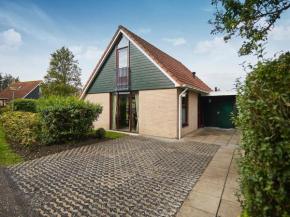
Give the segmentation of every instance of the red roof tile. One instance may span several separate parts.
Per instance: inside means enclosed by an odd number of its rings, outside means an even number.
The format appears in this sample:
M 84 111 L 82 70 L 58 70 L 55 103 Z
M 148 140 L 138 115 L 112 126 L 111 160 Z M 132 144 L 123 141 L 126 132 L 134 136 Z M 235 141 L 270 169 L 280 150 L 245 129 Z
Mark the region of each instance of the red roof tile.
M 206 85 L 203 81 L 196 76 L 193 76 L 191 71 L 180 62 L 175 59 L 157 48 L 143 39 L 138 36 L 122 26 L 119 27 L 109 44 L 107 48 L 98 63 L 82 91 L 83 92 L 86 88 L 89 82 L 92 78 L 96 69 L 97 69 L 101 62 L 114 40 L 119 30 L 123 31 L 148 55 L 170 76 L 180 85 L 188 85 L 206 92 L 212 91 L 212 89 Z
M 3 98 L 8 98 L 7 102 L 11 101 L 12 99 L 13 91 L 9 88 L 11 87 L 15 87 L 17 88 L 14 93 L 14 99 L 24 98 L 22 97 L 24 97 L 40 84 L 42 82 L 41 80 L 37 80 L 37 81 L 17 82 L 12 83 L 9 87 L 7 87 L 2 91 L 0 93 L 0 99 Z

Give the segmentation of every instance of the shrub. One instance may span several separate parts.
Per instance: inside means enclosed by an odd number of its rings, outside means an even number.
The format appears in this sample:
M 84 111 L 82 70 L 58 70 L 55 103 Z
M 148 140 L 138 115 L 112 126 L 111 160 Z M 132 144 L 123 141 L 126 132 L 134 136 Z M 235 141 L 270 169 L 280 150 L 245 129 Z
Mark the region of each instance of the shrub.
M 10 140 L 20 144 L 24 146 L 31 146 L 37 143 L 39 136 L 39 120 L 37 114 L 27 112 L 15 111 L 17 112 L 8 111 L 10 112 L 6 112 L 1 116 L 0 120 L 2 121 L 3 128 L 6 138 Z
M 102 112 L 102 106 L 93 104 L 82 100 L 78 101 L 75 97 L 52 97 L 44 99 L 46 98 L 38 100 L 37 109 L 39 113 L 41 126 L 41 139 L 44 144 L 59 143 L 64 143 L 78 140 L 84 138 L 91 130 L 93 121 L 97 119 L 98 115 Z
M 36 113 L 36 105 L 37 101 L 33 99 L 16 99 L 10 102 L 9 103 L 10 107 L 12 107 L 12 103 L 14 103 L 14 111 L 20 111 Z
M 104 139 L 106 135 L 106 130 L 104 128 L 100 128 L 96 131 L 96 135 L 98 139 Z
M 241 191 L 246 199 L 241 203 L 245 214 L 249 216 L 290 216 L 290 53 L 286 53 L 274 60 L 265 60 L 252 67 L 252 71 L 248 74 L 244 84 L 238 83 L 238 88 L 237 107 L 239 111 L 238 117 L 234 120 L 241 132 L 242 137 L 241 146 L 241 157 L 238 161 L 238 165 L 240 176 L 239 180 L 241 187 Z
M 6 112 L 11 111 L 11 109 L 9 105 L 6 106 L 1 108 L 0 109 L 0 115 L 1 115 Z

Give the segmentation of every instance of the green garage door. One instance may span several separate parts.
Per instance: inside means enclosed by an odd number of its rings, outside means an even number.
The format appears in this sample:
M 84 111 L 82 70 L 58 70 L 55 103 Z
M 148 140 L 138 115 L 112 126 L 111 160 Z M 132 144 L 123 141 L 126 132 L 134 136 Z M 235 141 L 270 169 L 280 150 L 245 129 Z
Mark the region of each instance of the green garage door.
M 235 96 L 214 96 L 210 97 L 202 97 L 202 126 L 209 127 L 231 128 L 235 127 L 231 119 L 232 115 L 233 109 L 235 110 L 235 107 L 232 106 L 235 105 Z
M 221 128 L 229 128 L 233 127 L 232 121 L 231 119 L 232 113 L 232 102 L 220 102 L 218 106 L 218 126 Z

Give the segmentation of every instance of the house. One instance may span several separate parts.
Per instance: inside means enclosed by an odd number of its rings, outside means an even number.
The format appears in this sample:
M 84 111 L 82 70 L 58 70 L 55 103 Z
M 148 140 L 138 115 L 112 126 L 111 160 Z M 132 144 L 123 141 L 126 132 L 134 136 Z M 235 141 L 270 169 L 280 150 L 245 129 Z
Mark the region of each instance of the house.
M 202 119 L 200 115 L 199 109 L 201 109 L 201 94 L 208 94 L 213 91 L 197 76 L 195 72 L 192 72 L 180 62 L 141 38 L 122 26 L 120 25 L 83 89 L 81 93 L 80 98 L 96 103 L 100 103 L 103 107 L 103 111 L 98 120 L 94 124 L 95 128 L 102 127 L 108 130 L 124 131 L 129 132 L 171 138 L 178 138 L 195 130 L 202 125 Z
M 42 81 L 41 80 L 37 80 L 37 81 L 15 82 L 13 84 L 12 82 L 10 86 L 5 88 L 4 90 L 0 92 L 0 102 L 1 106 L 5 106 L 8 103 L 13 99 L 13 92 L 11 89 L 11 88 L 15 88 L 14 95 L 14 99 L 38 99 L 40 96 L 40 85 Z

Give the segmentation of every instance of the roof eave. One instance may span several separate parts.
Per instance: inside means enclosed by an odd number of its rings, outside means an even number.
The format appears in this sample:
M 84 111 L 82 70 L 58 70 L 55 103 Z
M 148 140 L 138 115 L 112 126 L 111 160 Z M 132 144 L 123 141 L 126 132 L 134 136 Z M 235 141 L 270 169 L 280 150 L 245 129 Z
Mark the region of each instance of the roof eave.
M 206 91 L 202 89 L 189 85 L 185 84 L 183 84 L 182 87 L 184 88 L 188 88 L 192 90 L 196 91 L 200 93 L 206 93 L 206 94 L 210 93 L 210 91 Z

